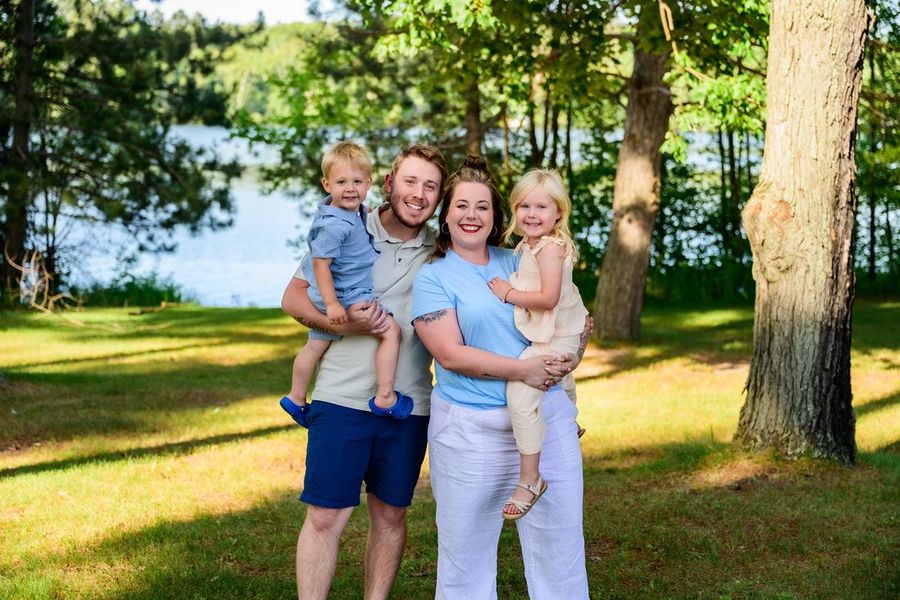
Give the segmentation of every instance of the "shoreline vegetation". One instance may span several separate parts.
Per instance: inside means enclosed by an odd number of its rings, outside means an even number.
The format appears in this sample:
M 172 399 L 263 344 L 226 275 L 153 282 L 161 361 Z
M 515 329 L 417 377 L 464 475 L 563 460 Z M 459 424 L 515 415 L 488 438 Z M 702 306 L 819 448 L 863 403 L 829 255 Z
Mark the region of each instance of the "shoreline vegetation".
M 133 309 L 89 309 L 77 313 L 82 326 L 65 325 L 58 315 L 0 311 L 0 540 L 0 598 L 161 598 L 177 593 L 184 598 L 292 598 L 294 548 L 305 507 L 296 500 L 304 472 L 305 433 L 282 415 L 276 401 L 288 384 L 290 360 L 306 332 L 275 309 L 220 309 L 181 305 L 139 314 Z M 644 310 L 642 344 L 592 345 L 577 372 L 580 420 L 584 426 L 586 551 L 592 598 L 672 598 L 889 599 L 900 594 L 900 523 L 896 514 L 900 472 L 900 300 L 858 300 L 854 310 L 852 372 L 859 458 L 855 469 L 815 460 L 785 461 L 771 454 L 742 454 L 731 447 L 749 364 L 753 317 L 752 306 L 650 305 Z M 433 594 L 437 542 L 426 465 L 410 512 L 409 540 L 394 596 L 423 599 Z M 345 533 L 331 598 L 361 598 L 366 511 L 357 509 Z M 527 596 L 513 527 L 506 527 L 501 538 L 498 590 L 501 599 Z

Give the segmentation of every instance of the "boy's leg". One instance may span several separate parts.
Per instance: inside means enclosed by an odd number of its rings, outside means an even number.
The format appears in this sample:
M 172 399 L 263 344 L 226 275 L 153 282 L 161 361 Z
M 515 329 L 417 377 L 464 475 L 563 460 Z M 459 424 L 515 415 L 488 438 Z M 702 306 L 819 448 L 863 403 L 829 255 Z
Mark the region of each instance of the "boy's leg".
M 291 389 L 288 396 L 295 404 L 302 405 L 306 403 L 307 390 L 318 362 L 330 345 L 331 341 L 322 339 L 309 339 L 296 355 L 293 365 Z
M 394 388 L 400 343 L 402 334 L 399 326 L 393 317 L 388 317 L 388 329 L 378 336 L 379 342 L 375 356 L 376 385 L 375 404 L 380 408 L 389 408 L 398 402 Z

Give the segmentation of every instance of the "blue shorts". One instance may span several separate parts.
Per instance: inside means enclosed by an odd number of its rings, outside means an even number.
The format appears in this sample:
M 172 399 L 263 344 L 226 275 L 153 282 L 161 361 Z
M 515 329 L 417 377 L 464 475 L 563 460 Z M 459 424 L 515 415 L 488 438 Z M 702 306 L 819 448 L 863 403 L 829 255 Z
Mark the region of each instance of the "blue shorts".
M 346 508 L 360 505 L 361 484 L 365 482 L 367 493 L 372 493 L 383 502 L 396 507 L 406 507 L 410 505 L 425 454 L 427 441 L 428 417 L 414 415 L 402 420 L 375 416 L 370 412 L 353 409 L 321 401 L 312 401 L 308 412 L 309 425 L 304 488 L 299 499 L 311 505 L 328 508 Z

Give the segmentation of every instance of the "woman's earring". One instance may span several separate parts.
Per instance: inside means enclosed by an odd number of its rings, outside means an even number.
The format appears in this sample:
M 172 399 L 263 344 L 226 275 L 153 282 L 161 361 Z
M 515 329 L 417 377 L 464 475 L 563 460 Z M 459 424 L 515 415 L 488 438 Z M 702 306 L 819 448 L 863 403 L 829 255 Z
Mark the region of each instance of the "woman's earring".
M 445 234 L 449 234 L 449 227 L 446 222 L 442 223 L 439 227 L 440 232 Z
M 496 236 L 499 232 L 498 228 L 495 226 L 493 226 L 491 232 L 491 237 Z

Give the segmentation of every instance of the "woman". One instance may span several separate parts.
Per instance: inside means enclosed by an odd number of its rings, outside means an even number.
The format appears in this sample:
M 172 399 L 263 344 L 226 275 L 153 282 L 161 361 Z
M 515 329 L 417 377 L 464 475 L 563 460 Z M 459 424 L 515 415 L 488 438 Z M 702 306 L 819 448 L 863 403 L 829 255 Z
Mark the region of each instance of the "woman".
M 501 511 L 518 478 L 519 457 L 506 407 L 506 380 L 517 380 L 547 391 L 542 402 L 547 431 L 541 457 L 547 490 L 526 517 L 517 521 L 530 597 L 534 599 L 579 599 L 588 597 L 582 524 L 582 466 L 575 419 L 577 410 L 557 383 L 573 366 L 573 361 L 559 361 L 547 356 L 521 360 L 516 358 L 529 343 L 513 325 L 513 306 L 500 301 L 487 285 L 494 276 L 507 279 L 517 266 L 513 251 L 496 247 L 504 229 L 501 199 L 483 160 L 471 156 L 448 181 L 440 214 L 436 258 L 421 268 L 414 286 L 412 315 L 417 335 L 435 358 L 437 384 L 431 399 L 431 419 L 428 431 L 431 483 L 436 502 L 439 552 L 436 599 L 472 598 L 476 600 L 496 598 L 497 547 L 503 522 Z M 541 491 L 530 492 L 534 501 Z

